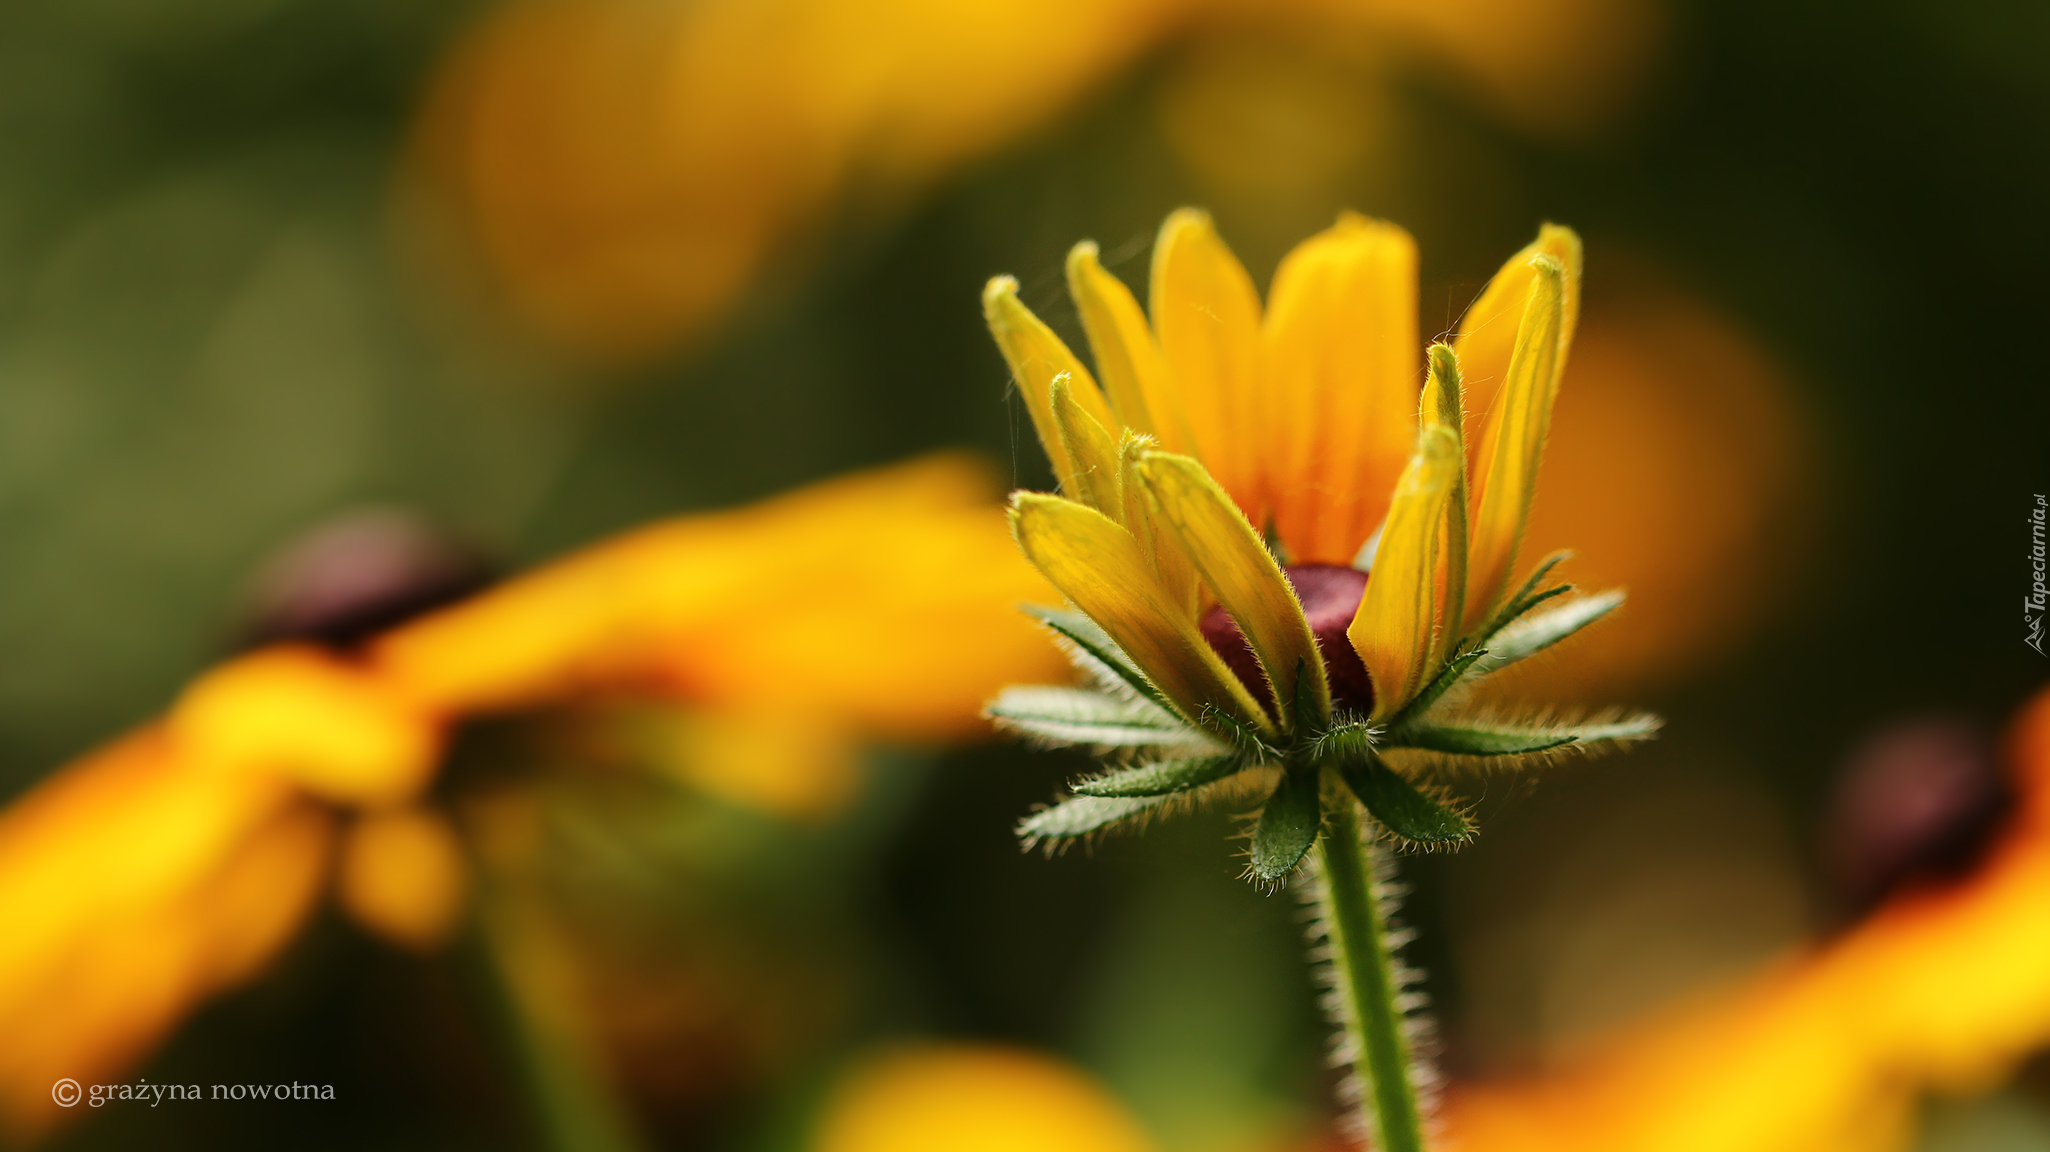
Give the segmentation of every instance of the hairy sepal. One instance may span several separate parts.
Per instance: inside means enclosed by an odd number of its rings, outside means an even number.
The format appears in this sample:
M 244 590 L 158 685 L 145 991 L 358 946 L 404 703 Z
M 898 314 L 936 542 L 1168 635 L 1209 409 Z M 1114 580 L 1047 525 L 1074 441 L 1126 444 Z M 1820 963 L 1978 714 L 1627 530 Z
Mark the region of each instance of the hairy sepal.
M 1213 783 L 1241 770 L 1245 765 L 1237 756 L 1213 755 L 1155 762 L 1112 772 L 1076 783 L 1073 790 L 1077 795 L 1088 797 L 1127 798 L 1162 796 L 1188 791 Z
M 1471 822 L 1462 814 L 1433 799 L 1388 766 L 1377 756 L 1369 756 L 1362 759 L 1338 762 L 1337 769 L 1345 783 L 1376 820 L 1401 839 L 1421 845 L 1439 845 L 1464 842 L 1474 834 Z
M 1501 610 L 1476 634 L 1484 646 L 1487 639 L 1546 600 L 1571 589 L 1571 585 L 1561 585 L 1539 592 L 1538 587 L 1553 568 L 1571 557 L 1570 550 L 1559 550 L 1550 554 L 1536 566 L 1515 594 L 1504 601 Z
M 1147 700 L 1118 697 L 1101 691 L 1057 686 L 1016 686 L 1005 688 L 984 713 L 999 726 L 1053 746 L 1077 745 L 1103 748 L 1179 746 L 1216 749 L 1216 742 Z
M 1574 599 L 1543 612 L 1525 615 L 1506 624 L 1485 641 L 1487 656 L 1474 669 L 1475 675 L 1484 675 L 1534 655 L 1560 642 L 1610 613 L 1625 601 L 1625 593 L 1619 589 Z
M 1110 797 L 1078 796 L 1067 799 L 1034 813 L 1019 823 L 1015 831 L 1028 848 L 1044 843 L 1079 839 L 1108 829 L 1117 824 L 1143 817 L 1173 798 L 1171 794 L 1149 797 Z
M 1417 695 L 1388 720 L 1384 728 L 1388 731 L 1400 731 L 1423 715 L 1460 681 L 1487 653 L 1486 648 L 1472 648 L 1455 652 Z
M 1314 844 L 1321 825 L 1321 813 L 1318 775 L 1310 770 L 1285 773 L 1264 807 L 1253 830 L 1249 869 L 1250 876 L 1262 883 L 1277 884 L 1295 870 Z
M 1146 702 L 1171 715 L 1177 715 L 1176 709 L 1129 659 L 1107 633 L 1082 613 L 1036 605 L 1024 605 L 1023 610 L 1053 632 L 1071 663 L 1097 683 L 1099 688 L 1109 693 Z
M 1598 754 L 1654 737 L 1664 721 L 1653 714 L 1608 714 L 1575 720 L 1536 717 L 1513 720 L 1484 715 L 1462 718 L 1391 734 L 1383 746 L 1407 756 L 1410 750 L 1452 758 L 1447 765 L 1463 760 L 1513 770 L 1538 766 L 1564 756 Z

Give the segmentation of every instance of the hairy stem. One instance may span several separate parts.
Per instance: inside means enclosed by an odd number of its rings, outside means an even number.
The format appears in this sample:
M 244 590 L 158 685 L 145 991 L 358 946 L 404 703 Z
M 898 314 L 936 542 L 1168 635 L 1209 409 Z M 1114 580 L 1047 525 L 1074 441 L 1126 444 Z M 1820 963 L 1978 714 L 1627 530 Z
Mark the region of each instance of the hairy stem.
M 1361 1105 L 1378 1152 L 1422 1152 L 1426 1148 L 1411 1046 L 1399 997 L 1401 991 L 1381 906 L 1375 895 L 1373 867 L 1362 839 L 1358 808 L 1350 795 L 1326 806 L 1319 848 L 1322 869 L 1321 904 L 1336 973 L 1340 1020 L 1364 1084 Z

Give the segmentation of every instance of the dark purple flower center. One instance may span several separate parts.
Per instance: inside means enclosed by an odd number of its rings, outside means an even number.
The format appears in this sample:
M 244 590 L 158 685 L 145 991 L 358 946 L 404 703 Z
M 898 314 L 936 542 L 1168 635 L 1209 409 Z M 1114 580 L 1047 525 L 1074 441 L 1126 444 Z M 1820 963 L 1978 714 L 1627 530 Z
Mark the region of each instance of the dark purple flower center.
M 1369 576 L 1351 567 L 1332 565 L 1299 565 L 1283 569 L 1296 592 L 1323 658 L 1335 709 L 1365 715 L 1371 713 L 1374 696 L 1365 667 L 1346 635 L 1361 600 Z M 1221 605 L 1213 605 L 1203 616 L 1199 625 L 1205 638 L 1230 668 L 1264 703 L 1273 706 L 1272 693 L 1237 622 Z

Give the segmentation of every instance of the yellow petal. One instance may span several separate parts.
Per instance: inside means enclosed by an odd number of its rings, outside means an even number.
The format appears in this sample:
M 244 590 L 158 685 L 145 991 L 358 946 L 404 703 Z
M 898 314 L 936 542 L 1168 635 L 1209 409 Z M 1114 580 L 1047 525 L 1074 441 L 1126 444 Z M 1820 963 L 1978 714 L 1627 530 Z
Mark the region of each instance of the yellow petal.
M 1151 286 L 1151 315 L 1172 384 L 1172 392 L 1154 411 L 1156 425 L 1166 429 L 1183 423 L 1189 433 L 1188 453 L 1197 457 L 1252 520 L 1264 519 L 1257 466 L 1259 447 L 1251 433 L 1261 400 L 1256 393 L 1260 338 L 1260 304 L 1251 278 L 1218 236 L 1207 214 L 1191 208 L 1175 211 L 1163 225 L 1155 247 Z
M 1464 610 L 1468 561 L 1468 505 L 1464 466 L 1454 472 L 1451 490 L 1446 503 L 1442 553 L 1438 581 L 1441 602 L 1446 606 L 1438 641 L 1429 664 L 1433 666 L 1444 657 L 1447 646 L 1465 636 L 1461 620 L 1452 614 Z M 1429 374 L 1420 400 L 1418 419 L 1424 429 L 1442 427 L 1452 432 L 1459 459 L 1465 458 L 1461 371 L 1455 351 L 1448 345 L 1439 342 L 1429 349 Z
M 1415 241 L 1398 226 L 1348 213 L 1333 227 L 1302 243 L 1284 259 L 1275 277 L 1264 331 L 1266 392 L 1260 406 L 1265 491 L 1280 536 L 1298 562 L 1348 563 L 1386 515 L 1390 494 L 1414 445 L 1418 378 L 1417 261 Z
M 1445 505 L 1451 493 L 1454 473 L 1461 467 L 1455 438 L 1447 428 L 1433 427 L 1420 432 L 1417 450 L 1398 483 L 1371 577 L 1348 635 L 1369 673 L 1375 691 L 1374 719 L 1383 719 L 1408 702 L 1421 687 L 1434 646 L 1438 623 L 1437 566 L 1442 543 Z
M 351 827 L 345 839 L 338 877 L 338 895 L 342 904 L 359 923 L 394 943 L 416 950 L 430 950 L 445 942 L 454 927 L 467 884 L 467 866 L 454 830 L 442 816 L 415 807 L 368 814 Z
M 1160 435 L 1152 417 L 1153 406 L 1163 403 L 1169 386 L 1166 365 L 1137 300 L 1122 281 L 1101 267 L 1095 242 L 1085 241 L 1072 248 L 1067 261 L 1068 286 L 1079 311 L 1103 387 L 1114 413 L 1126 429 L 1144 435 Z M 1176 427 L 1163 436 L 1173 451 L 1188 438 L 1185 428 Z
M 1120 475 L 1117 443 L 1103 425 L 1077 403 L 1068 376 L 1054 378 L 1050 388 L 1050 407 L 1062 450 L 1073 470 L 1074 484 L 1067 495 L 1116 518 L 1121 518 Z
M 1563 365 L 1567 273 L 1557 260 L 1542 254 L 1533 258 L 1528 307 L 1524 311 L 1504 387 L 1498 392 L 1483 439 L 1474 485 L 1478 501 L 1472 526 L 1466 604 L 1462 619 L 1479 625 L 1496 608 L 1508 582 L 1527 521 L 1545 439 Z
M 1078 404 L 1106 428 L 1115 426 L 1107 406 L 1090 373 L 1060 338 L 1017 299 L 1017 282 L 1009 276 L 994 277 L 985 288 L 983 300 L 986 321 L 1009 366 L 1064 492 L 1078 494 L 1077 463 L 1070 459 L 1061 440 L 1052 412 L 1051 387 L 1055 379 L 1066 376 Z
M 1241 626 L 1274 691 L 1277 712 L 1292 730 L 1313 722 L 1320 724 L 1329 716 L 1329 692 L 1321 656 L 1293 588 L 1251 524 L 1197 461 L 1185 456 L 1151 452 L 1139 461 L 1138 472 L 1161 522 L 1172 530 L 1212 591 Z M 1310 677 L 1317 716 L 1294 717 L 1299 671 Z
M 1526 303 L 1535 277 L 1531 262 L 1539 255 L 1548 255 L 1557 260 L 1566 273 L 1562 340 L 1569 344 L 1577 324 L 1583 249 L 1579 238 L 1570 228 L 1546 223 L 1535 241 L 1506 261 L 1462 319 L 1455 345 L 1463 372 L 1467 412 L 1490 413 L 1509 368 Z
M 1153 438 L 1128 433 L 1120 448 L 1121 485 L 1124 502 L 1123 523 L 1153 559 L 1155 577 L 1160 582 L 1169 603 L 1189 619 L 1194 620 L 1200 616 L 1202 594 L 1194 566 L 1179 542 L 1157 519 L 1137 471 L 1140 460 L 1156 448 Z
M 1022 550 L 1048 581 L 1109 634 L 1172 703 L 1192 721 L 1202 723 L 1207 708 L 1213 707 L 1241 722 L 1269 731 L 1264 712 L 1202 637 L 1193 620 L 1176 610 L 1151 572 L 1151 564 L 1133 535 L 1102 514 L 1073 501 L 1022 491 L 1012 497 L 1012 528 Z

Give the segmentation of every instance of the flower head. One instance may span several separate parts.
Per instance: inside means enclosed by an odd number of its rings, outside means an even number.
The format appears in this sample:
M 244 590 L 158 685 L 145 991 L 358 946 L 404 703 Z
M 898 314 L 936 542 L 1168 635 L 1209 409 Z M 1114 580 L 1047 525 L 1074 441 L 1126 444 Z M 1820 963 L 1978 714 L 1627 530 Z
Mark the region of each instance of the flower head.
M 1456 713 L 1462 684 L 1555 643 L 1620 604 L 1619 592 L 1558 602 L 1568 586 L 1541 587 L 1557 556 L 1518 584 L 1513 579 L 1549 420 L 1579 307 L 1580 243 L 1570 230 L 1550 225 L 1493 278 L 1452 343 L 1418 347 L 1415 242 L 1397 225 L 1348 214 L 1282 261 L 1264 309 L 1250 278 L 1201 211 L 1181 210 L 1166 220 L 1153 254 L 1150 317 L 1086 242 L 1070 253 L 1067 277 L 1094 355 L 1096 375 L 1018 300 L 1015 281 L 1000 276 L 984 292 L 985 313 L 1026 401 L 1063 493 L 1013 496 L 1013 531 L 1029 559 L 1081 613 L 1043 613 L 1102 690 L 1013 689 L 991 705 L 997 721 L 1040 739 L 1114 749 L 1114 772 L 1077 785 L 1077 798 L 1026 821 L 1027 837 L 1057 839 L 1086 833 L 1256 767 L 1284 770 L 1260 824 L 1282 840 L 1255 834 L 1254 873 L 1273 880 L 1293 869 L 1315 836 L 1317 765 L 1333 765 L 1385 825 L 1414 841 L 1461 840 L 1469 826 L 1390 767 L 1381 753 L 1406 748 L 1447 755 L 1517 756 L 1650 734 L 1649 719 L 1578 725 L 1509 725 Z

